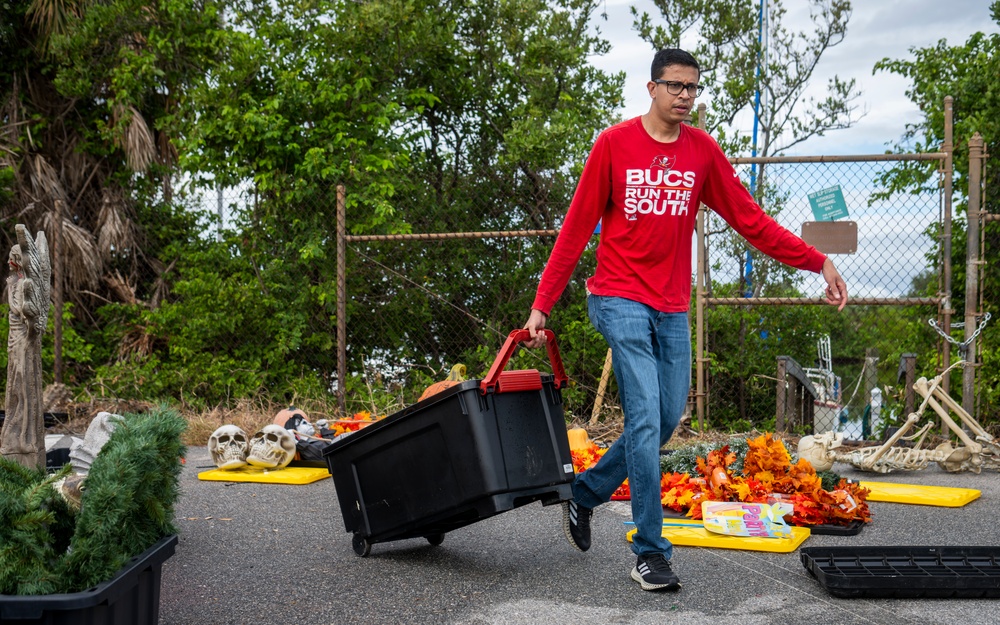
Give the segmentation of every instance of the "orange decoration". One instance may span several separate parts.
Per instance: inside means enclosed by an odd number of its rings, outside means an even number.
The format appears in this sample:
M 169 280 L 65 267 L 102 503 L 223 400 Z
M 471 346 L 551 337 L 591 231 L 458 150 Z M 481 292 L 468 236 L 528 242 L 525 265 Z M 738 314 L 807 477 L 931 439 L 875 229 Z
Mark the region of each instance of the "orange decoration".
M 360 411 L 345 419 L 339 419 L 332 422 L 331 428 L 335 435 L 345 434 L 344 433 L 357 431 L 381 419 L 385 418 L 385 415 L 379 416 L 373 416 L 369 411 Z
M 597 464 L 597 463 L 607 450 L 606 448 L 601 448 L 591 441 L 588 440 L 588 444 L 579 449 L 571 449 L 571 455 L 576 473 L 581 473 Z M 613 500 L 630 500 L 630 490 L 627 478 L 615 491 L 610 498 Z
M 713 488 L 719 488 L 723 485 L 729 483 L 729 479 L 725 468 L 721 467 L 715 467 L 712 471 L 709 481 Z
M 769 433 L 748 441 L 749 449 L 744 459 L 742 474 L 737 475 L 730 468 L 737 458 L 726 446 L 708 453 L 706 458 L 697 458 L 697 476 L 678 473 L 663 474 L 661 481 L 661 498 L 663 506 L 696 519 L 701 519 L 701 501 L 736 501 L 752 503 L 772 503 L 779 500 L 793 504 L 793 513 L 785 519 L 793 525 L 847 525 L 854 521 L 871 522 L 867 500 L 870 491 L 844 479 L 831 491 L 823 490 L 821 479 L 807 461 L 801 460 L 793 465 L 784 444 Z M 592 443 L 589 448 L 572 452 L 575 470 L 581 472 L 596 464 L 605 451 Z M 628 498 L 628 481 L 614 493 L 613 499 Z
M 441 392 L 459 383 L 458 381 L 444 380 L 432 384 L 425 389 L 418 401 L 422 400 L 426 398 Z
M 466 368 L 465 364 L 458 364 L 453 366 L 447 378 L 446 379 L 432 384 L 426 388 L 417 401 L 420 401 L 435 394 L 439 393 L 465 380 Z

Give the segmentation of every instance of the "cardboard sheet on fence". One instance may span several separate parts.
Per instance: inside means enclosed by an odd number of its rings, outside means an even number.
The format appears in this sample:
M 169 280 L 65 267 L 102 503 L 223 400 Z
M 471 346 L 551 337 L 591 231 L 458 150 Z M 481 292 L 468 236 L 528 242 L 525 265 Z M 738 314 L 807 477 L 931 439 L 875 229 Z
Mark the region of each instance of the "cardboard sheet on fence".
M 950 507 L 960 507 L 965 505 L 981 496 L 981 491 L 965 488 L 882 482 L 861 481 L 860 486 L 871 491 L 867 500 L 872 501 Z
M 714 533 L 705 529 L 700 521 L 685 519 L 665 519 L 661 535 L 677 546 L 692 546 L 786 553 L 794 552 L 810 535 L 809 527 L 792 527 L 792 538 L 766 538 L 733 536 Z M 630 543 L 636 530 L 631 528 L 625 536 Z
M 273 470 L 245 467 L 240 469 L 230 470 L 216 469 L 200 472 L 197 478 L 207 481 L 247 482 L 299 485 L 312 483 L 330 477 L 329 469 L 322 467 L 294 467 L 290 466 L 282 469 Z

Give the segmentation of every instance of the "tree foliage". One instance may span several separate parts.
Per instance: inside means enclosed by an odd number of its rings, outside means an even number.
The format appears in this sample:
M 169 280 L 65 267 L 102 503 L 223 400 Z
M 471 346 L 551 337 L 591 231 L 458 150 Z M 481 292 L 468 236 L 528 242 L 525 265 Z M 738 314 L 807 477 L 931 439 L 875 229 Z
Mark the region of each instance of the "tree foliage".
M 95 308 L 107 301 L 156 300 L 144 275 L 163 273 L 156 236 L 148 236 L 152 223 L 142 213 L 158 203 L 171 202 L 171 178 L 176 160 L 175 142 L 186 88 L 200 75 L 201 69 L 215 54 L 216 3 L 172 0 L 151 3 L 126 0 L 104 3 L 11 0 L 12 20 L 0 42 L 5 52 L 0 63 L 0 167 L 10 171 L 10 199 L 0 205 L 5 220 L 27 224 L 32 232 L 45 229 L 49 242 L 58 242 L 68 297 L 77 303 L 82 321 L 93 322 Z M 11 232 L 4 232 L 7 248 L 12 243 Z
M 590 22 L 596 2 L 577 0 L 554 2 L 524 1 L 438 3 L 437 21 L 451 25 L 447 37 L 424 47 L 429 58 L 400 80 L 426 85 L 436 101 L 417 112 L 412 121 L 416 140 L 412 147 L 412 167 L 400 181 L 397 204 L 411 232 L 467 232 L 556 228 L 569 203 L 581 165 L 598 131 L 613 121 L 613 111 L 621 104 L 621 75 L 608 75 L 591 67 L 586 58 L 607 52 L 607 44 L 591 33 Z M 552 241 L 548 238 L 470 240 L 427 246 L 419 258 L 405 245 L 373 244 L 356 250 L 360 258 L 370 258 L 416 280 L 420 287 L 438 295 L 430 301 L 421 290 L 372 292 L 372 284 L 349 284 L 354 301 L 363 304 L 350 319 L 364 327 L 364 316 L 379 316 L 380 335 L 395 338 L 388 343 L 407 347 L 408 357 L 436 362 L 465 358 L 480 345 L 498 346 L 497 337 L 520 325 Z M 424 323 L 391 323 L 395 319 L 415 317 Z M 477 311 L 497 311 L 488 319 L 477 318 Z M 571 287 L 565 301 L 583 297 Z M 448 309 L 470 314 L 441 315 Z
M 911 57 L 906 59 L 883 59 L 876 64 L 875 71 L 886 71 L 906 77 L 911 83 L 906 94 L 922 113 L 922 119 L 908 126 L 894 151 L 937 151 L 945 142 L 944 100 L 947 95 L 953 97 L 954 177 L 953 185 L 956 219 L 953 226 L 951 252 L 952 280 L 951 298 L 955 309 L 964 310 L 966 280 L 967 220 L 969 180 L 969 140 L 976 132 L 984 139 L 985 154 L 1000 154 L 1000 87 L 996 79 L 1000 74 L 1000 33 L 973 33 L 963 45 L 951 45 L 943 39 L 928 48 L 910 48 Z M 983 330 L 980 353 L 983 365 L 979 370 L 982 404 L 980 414 L 993 414 L 1000 403 L 997 350 L 992 348 L 1000 338 L 1000 333 L 995 322 L 1000 302 L 1000 272 L 994 263 L 981 264 L 981 313 L 990 312 L 994 320 Z M 925 164 L 900 164 L 882 178 L 888 193 L 925 191 L 937 183 L 935 168 Z M 996 195 L 988 191 L 1000 186 L 1000 170 L 987 160 L 983 178 L 982 210 L 994 214 L 1000 211 Z M 1000 224 L 994 221 L 980 224 L 984 246 L 980 251 L 981 259 L 995 257 L 1000 245 Z M 940 266 L 941 251 L 938 237 L 933 236 L 934 246 L 928 256 L 929 263 L 937 270 Z M 1000 2 L 994 0 L 989 6 L 991 18 L 1000 27 Z M 966 328 L 961 338 L 966 340 L 976 328 Z M 937 285 L 929 285 L 931 290 L 936 290 Z
M 183 120 L 180 163 L 199 185 L 223 184 L 242 193 L 227 209 L 227 222 L 216 238 L 176 238 L 171 246 L 171 297 L 155 308 L 127 305 L 105 306 L 102 319 L 122 347 L 97 371 L 100 383 L 128 395 L 152 392 L 211 402 L 258 393 L 290 399 L 298 393 L 323 394 L 334 388 L 336 371 L 336 273 L 333 231 L 339 183 L 345 185 L 348 228 L 355 235 L 552 228 L 561 217 L 591 141 L 620 103 L 621 76 L 596 71 L 586 59 L 608 49 L 591 31 L 592 0 L 499 0 L 490 2 L 385 0 L 362 3 L 247 0 L 230 4 L 224 29 L 217 34 L 221 56 L 188 93 L 193 115 Z M 507 329 L 523 322 L 527 285 L 537 280 L 549 241 L 517 239 L 465 241 L 416 254 L 412 245 L 378 242 L 352 245 L 349 251 L 348 306 L 350 371 L 361 371 L 374 360 L 384 372 L 415 364 L 451 365 L 461 359 L 475 365 L 478 346 L 494 341 L 485 326 Z M 363 269 L 374 265 L 403 280 L 370 279 Z M 441 310 L 462 310 L 454 322 L 441 321 Z M 484 321 L 482 310 L 501 310 Z
M 706 126 L 727 152 L 735 154 L 748 152 L 752 137 L 733 134 L 732 128 L 739 114 L 753 111 L 756 91 L 760 90 L 762 105 L 759 109 L 760 141 L 754 148 L 759 156 L 779 155 L 794 146 L 831 131 L 850 127 L 859 119 L 853 102 L 861 95 L 855 88 L 855 80 L 835 76 L 828 81 L 825 95 L 820 98 L 806 95 L 819 61 L 826 52 L 840 44 L 846 35 L 852 6 L 848 0 L 809 0 L 810 14 L 815 27 L 812 33 L 788 31 L 782 23 L 786 13 L 781 0 L 768 0 L 766 20 L 766 50 L 761 46 L 760 23 L 760 2 L 756 0 L 730 0 L 723 2 L 700 0 L 653 0 L 662 21 L 632 7 L 635 31 L 654 48 L 681 47 L 694 40 L 689 50 L 698 59 L 702 69 L 701 83 L 705 84 L 707 99 L 710 103 Z

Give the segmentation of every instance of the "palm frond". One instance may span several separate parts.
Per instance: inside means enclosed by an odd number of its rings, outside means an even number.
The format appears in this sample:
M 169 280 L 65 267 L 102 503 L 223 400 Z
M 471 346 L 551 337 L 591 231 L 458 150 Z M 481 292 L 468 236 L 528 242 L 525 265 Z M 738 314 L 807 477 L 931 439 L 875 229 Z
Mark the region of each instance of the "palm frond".
M 57 172 L 43 155 L 35 154 L 31 160 L 29 171 L 29 175 L 35 200 L 44 202 L 53 205 L 55 200 L 66 201 L 66 194 Z
M 99 161 L 91 155 L 77 148 L 77 137 L 72 137 L 63 148 L 62 164 L 63 180 L 63 185 L 70 197 L 76 198 L 85 191 L 85 187 L 95 174 L 95 168 L 99 166 Z
M 116 253 L 121 253 L 126 250 L 133 250 L 136 246 L 135 225 L 128 215 L 126 203 L 120 192 L 105 187 L 96 225 L 97 237 L 97 246 L 103 259 L 108 260 Z
M 134 172 L 144 172 L 156 156 L 157 151 L 153 136 L 140 112 L 133 107 L 129 106 L 130 119 L 125 131 L 125 139 L 123 145 L 128 165 Z
M 135 293 L 135 286 L 131 284 L 117 270 L 112 274 L 108 274 L 103 277 L 103 280 L 110 290 L 117 296 L 120 301 L 134 305 L 140 303 Z M 125 352 L 130 353 L 135 350 L 130 349 Z
M 65 31 L 70 21 L 81 16 L 88 0 L 33 0 L 26 13 L 31 17 L 30 23 L 38 29 L 43 49 L 47 49 L 49 39 L 54 35 L 61 34 Z
M 58 251 L 53 248 L 53 253 L 62 254 L 63 280 L 67 288 L 77 289 L 94 287 L 99 281 L 103 268 L 101 256 L 91 233 L 62 216 L 62 229 Z M 57 240 L 55 231 L 57 215 L 55 211 L 46 211 L 42 216 L 42 226 L 51 242 Z

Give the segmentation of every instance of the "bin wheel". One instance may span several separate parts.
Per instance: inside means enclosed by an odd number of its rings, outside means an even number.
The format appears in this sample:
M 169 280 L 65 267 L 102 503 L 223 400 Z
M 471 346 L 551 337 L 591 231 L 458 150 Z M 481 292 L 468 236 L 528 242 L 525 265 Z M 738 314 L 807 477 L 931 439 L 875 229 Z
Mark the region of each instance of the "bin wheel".
M 435 534 L 429 535 L 425 537 L 429 544 L 433 546 L 437 546 L 443 543 L 445 537 L 444 533 Z
M 355 533 L 352 540 L 352 546 L 355 553 L 360 557 L 366 557 L 370 554 L 371 548 L 371 543 L 363 536 L 361 534 Z

